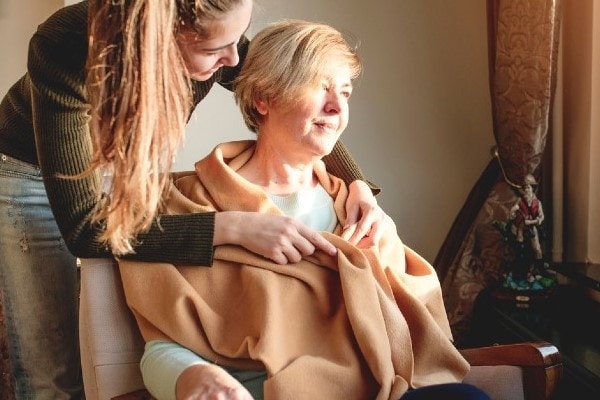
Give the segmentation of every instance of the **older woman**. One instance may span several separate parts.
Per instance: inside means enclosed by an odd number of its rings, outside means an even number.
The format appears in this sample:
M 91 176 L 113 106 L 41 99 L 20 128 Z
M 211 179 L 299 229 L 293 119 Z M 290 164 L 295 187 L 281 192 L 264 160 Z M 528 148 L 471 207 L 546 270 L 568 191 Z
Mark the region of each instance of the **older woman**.
M 297 263 L 284 266 L 235 245 L 217 247 L 213 268 L 166 264 L 144 264 L 121 259 L 120 268 L 127 299 L 147 343 L 142 365 L 145 384 L 156 398 L 162 398 L 301 399 L 368 399 L 429 398 L 487 398 L 479 390 L 459 383 L 470 367 L 453 346 L 437 277 L 431 265 L 402 244 L 389 217 L 377 236 L 366 237 L 355 246 L 341 237 L 346 222 L 345 205 L 349 191 L 343 181 L 327 173 L 322 158 L 329 154 L 348 123 L 352 83 L 362 70 L 357 54 L 339 32 L 329 26 L 302 21 L 284 21 L 269 26 L 254 37 L 236 86 L 236 97 L 248 127 L 257 133 L 257 140 L 222 144 L 196 165 L 196 172 L 177 178 L 164 207 L 171 213 L 236 210 L 284 215 L 322 233 L 338 250 L 336 255 L 319 252 L 303 259 L 297 254 L 280 255 Z M 273 244 L 286 237 L 274 235 Z

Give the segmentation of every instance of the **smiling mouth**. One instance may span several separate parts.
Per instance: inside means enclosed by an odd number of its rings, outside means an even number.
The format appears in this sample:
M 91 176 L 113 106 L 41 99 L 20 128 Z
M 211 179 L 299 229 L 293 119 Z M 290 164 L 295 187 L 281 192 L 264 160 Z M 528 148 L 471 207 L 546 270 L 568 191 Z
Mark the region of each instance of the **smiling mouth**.
M 221 67 L 222 66 L 217 66 L 219 67 L 214 67 L 202 73 L 205 75 L 212 75 L 218 71 Z
M 211 69 L 205 72 L 204 74 L 211 75 L 212 75 L 218 71 L 218 68 L 215 68 Z
M 334 124 L 322 122 L 315 122 L 315 125 L 321 129 L 326 130 L 331 130 L 335 131 L 336 130 L 336 126 Z

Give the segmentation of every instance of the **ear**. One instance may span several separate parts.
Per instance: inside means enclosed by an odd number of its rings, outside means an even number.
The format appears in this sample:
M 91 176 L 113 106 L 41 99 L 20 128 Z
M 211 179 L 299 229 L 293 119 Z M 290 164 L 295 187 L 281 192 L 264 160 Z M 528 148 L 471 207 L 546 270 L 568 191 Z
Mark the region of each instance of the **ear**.
M 268 109 L 267 102 L 262 100 L 258 98 L 254 98 L 253 102 L 254 106 L 258 113 L 264 116 L 268 113 Z

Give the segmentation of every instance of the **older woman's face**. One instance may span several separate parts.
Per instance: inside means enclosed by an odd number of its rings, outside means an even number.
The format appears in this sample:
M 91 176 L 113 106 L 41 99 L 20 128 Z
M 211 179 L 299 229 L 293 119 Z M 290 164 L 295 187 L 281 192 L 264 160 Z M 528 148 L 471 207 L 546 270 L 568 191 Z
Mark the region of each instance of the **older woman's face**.
M 251 19 L 253 0 L 244 0 L 235 8 L 226 14 L 220 19 L 213 22 L 211 28 L 211 36 L 205 39 L 198 38 L 197 33 L 192 29 L 184 29 L 177 35 L 177 42 L 188 71 L 190 78 L 200 81 L 208 80 L 218 69 L 224 66 L 234 66 L 238 64 L 239 60 L 237 45 L 241 37 L 248 28 Z
M 349 99 L 352 93 L 351 69 L 347 64 L 338 60 L 333 60 L 328 66 L 317 86 L 308 88 L 297 102 L 290 108 L 283 110 L 276 105 L 267 107 L 266 113 L 264 113 L 260 129 L 260 134 L 267 134 L 276 135 L 281 149 L 287 149 L 295 154 L 302 154 L 308 157 L 323 157 L 331 152 L 336 142 L 348 124 L 349 114 Z

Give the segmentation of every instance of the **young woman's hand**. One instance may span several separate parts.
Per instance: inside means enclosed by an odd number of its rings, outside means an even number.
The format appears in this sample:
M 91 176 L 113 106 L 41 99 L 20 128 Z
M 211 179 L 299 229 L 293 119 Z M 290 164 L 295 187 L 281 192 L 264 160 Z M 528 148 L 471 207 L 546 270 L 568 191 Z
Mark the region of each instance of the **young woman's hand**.
M 177 380 L 176 387 L 176 400 L 253 400 L 253 398 L 246 388 L 226 371 L 222 368 L 213 364 L 201 364 L 188 367 L 181 374 Z
M 245 212 L 227 211 L 217 213 L 215 219 L 214 245 L 227 244 L 238 244 L 255 253 L 263 256 L 279 264 L 295 263 L 301 260 L 303 256 L 312 255 L 317 248 L 331 255 L 335 255 L 337 250 L 333 245 L 317 232 L 291 217 L 273 215 L 255 212 Z
M 362 239 L 368 236 L 371 243 L 377 243 L 383 234 L 383 226 L 385 219 L 385 214 L 378 204 L 368 185 L 364 181 L 356 180 L 349 185 L 349 194 L 346 203 L 347 220 L 342 235 L 343 238 L 356 245 Z

